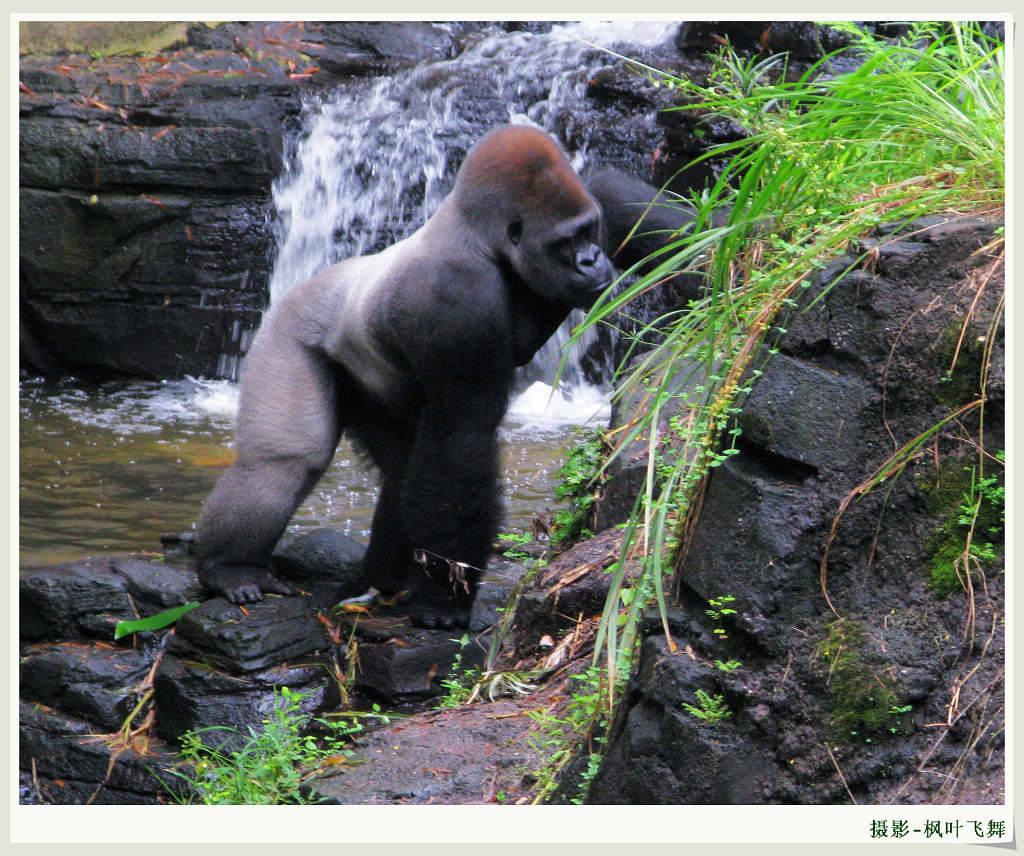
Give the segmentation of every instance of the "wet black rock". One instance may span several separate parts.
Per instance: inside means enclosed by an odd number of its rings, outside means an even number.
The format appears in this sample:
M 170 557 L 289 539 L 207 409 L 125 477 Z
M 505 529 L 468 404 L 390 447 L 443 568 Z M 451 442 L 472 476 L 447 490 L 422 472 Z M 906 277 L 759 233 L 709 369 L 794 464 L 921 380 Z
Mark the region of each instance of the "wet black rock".
M 208 745 L 237 749 L 249 738 L 248 725 L 257 728 L 272 715 L 277 699 L 275 694 L 285 687 L 304 696 L 299 705 L 305 714 L 338 704 L 337 690 L 332 693 L 331 681 L 322 664 L 314 661 L 304 665 L 281 665 L 244 674 L 224 672 L 202 660 L 166 655 L 159 662 L 153 681 L 154 696 L 155 734 L 174 746 L 187 731 L 200 732 L 200 739 Z
M 303 591 L 309 593 L 314 603 L 326 607 L 345 599 L 360 595 L 367 590 L 368 584 L 362 572 L 361 563 L 366 547 L 335 530 L 323 528 L 296 538 L 285 545 L 279 545 L 272 557 L 274 568 L 282 577 L 298 581 Z
M 165 561 L 119 556 L 20 571 L 21 640 L 20 680 L 23 799 L 30 802 L 83 803 L 94 796 L 97 803 L 154 803 L 170 798 L 157 778 L 179 781 L 169 772 L 173 749 L 185 732 L 200 731 L 204 742 L 229 749 L 240 748 L 252 728 L 258 730 L 280 702 L 282 687 L 302 694 L 301 710 L 311 714 L 379 703 L 387 710 L 425 704 L 440 695 L 457 659 L 462 669 L 479 668 L 488 652 L 491 628 L 524 569 L 498 560 L 485 576 L 468 632 L 414 629 L 400 608 L 352 606 L 349 611 L 334 611 L 340 593 L 362 593 L 364 586 L 359 563 L 365 548 L 340 533 L 323 530 L 296 539 L 275 554 L 275 563 L 305 594 L 293 597 L 272 596 L 241 608 L 220 598 L 207 599 L 177 619 L 172 629 L 138 632 L 114 641 L 116 622 L 148 616 L 204 597 L 193 569 L 168 555 Z
M 172 768 L 176 760 L 171 748 L 160 740 L 148 740 L 144 753 L 131 745 L 117 748 L 116 760 L 112 759 L 115 735 L 98 735 L 96 726 L 87 720 L 68 716 L 46 706 L 22 701 L 19 713 L 19 755 L 22 766 L 22 803 L 123 805 L 158 804 L 171 801 L 168 791 L 180 791 L 178 778 L 166 771 Z
M 923 435 L 977 395 L 981 345 L 999 314 L 1000 288 L 977 289 L 995 255 L 981 251 L 997 224 L 977 218 L 933 218 L 872 236 L 878 249 L 859 266 L 853 257 L 839 258 L 799 295 L 797 309 L 776 321 L 763 352 L 750 364 L 762 371 L 735 422 L 742 430 L 737 452 L 711 472 L 685 560 L 678 569 L 677 649 L 671 650 L 654 615 L 646 626 L 640 671 L 626 692 L 590 802 L 843 802 L 850 787 L 859 802 L 878 802 L 923 786 L 916 775 L 922 753 L 933 751 L 934 734 L 922 725 L 942 721 L 958 681 L 970 674 L 970 697 L 985 702 L 1001 695 L 1003 640 L 999 618 L 1003 581 L 1000 562 L 986 565 L 969 598 L 958 593 L 943 599 L 930 587 L 928 571 L 946 510 L 936 512 L 935 486 L 945 478 L 936 462 L 961 470 L 978 451 L 962 438 L 981 434 L 976 414 L 963 415 L 956 431 L 936 432 L 926 454 L 910 456 L 871 492 L 866 486 L 901 446 Z M 991 455 L 1004 447 L 1002 386 L 987 387 L 983 442 Z M 685 704 L 699 708 L 697 691 L 721 698 L 731 714 L 713 726 L 686 712 Z M 967 738 L 952 733 L 928 764 L 942 770 L 970 755 Z M 990 795 L 1000 774 L 990 752 L 974 754 L 969 769 L 984 778 Z M 972 343 L 944 381 L 960 337 Z
M 677 46 L 684 51 L 698 50 L 715 53 L 727 42 L 741 54 L 788 54 L 792 60 L 815 60 L 848 44 L 848 38 L 828 26 L 805 21 L 696 21 L 683 24 L 677 37 Z
M 186 47 L 156 56 L 111 58 L 76 56 L 24 58 L 20 65 L 20 277 L 22 366 L 44 373 L 155 378 L 235 376 L 238 357 L 265 304 L 274 245 L 268 224 L 271 184 L 281 172 L 285 130 L 301 110 L 301 92 L 320 74 L 319 85 L 332 85 L 338 74 L 376 73 L 450 52 L 451 37 L 444 28 L 417 22 L 338 22 L 311 24 L 248 22 L 192 26 Z
M 221 598 L 212 598 L 179 618 L 168 651 L 180 657 L 192 659 L 201 658 L 231 674 L 240 674 L 277 665 L 325 647 L 327 641 L 322 627 L 303 598 L 272 596 L 248 605 L 243 610 Z
M 119 729 L 141 697 L 137 687 L 142 684 L 152 664 L 152 656 L 142 651 L 105 648 L 73 642 L 34 645 L 22 654 L 20 693 L 23 699 L 41 701 L 94 723 L 105 732 L 113 732 Z
M 598 804 L 759 804 L 775 772 L 772 755 L 767 746 L 726 731 L 716 723 L 703 723 L 681 707 L 680 699 L 699 707 L 698 690 L 712 697 L 722 694 L 710 671 L 687 656 L 672 655 L 663 637 L 644 640 L 639 672 L 632 682 L 643 700 L 631 707 L 614 735 L 609 752 L 591 786 L 587 801 Z
M 134 618 L 127 595 L 125 578 L 114 570 L 111 561 L 103 559 L 91 559 L 44 568 L 22 569 L 19 584 L 19 631 L 21 638 L 26 640 L 103 638 L 112 639 L 115 622 Z

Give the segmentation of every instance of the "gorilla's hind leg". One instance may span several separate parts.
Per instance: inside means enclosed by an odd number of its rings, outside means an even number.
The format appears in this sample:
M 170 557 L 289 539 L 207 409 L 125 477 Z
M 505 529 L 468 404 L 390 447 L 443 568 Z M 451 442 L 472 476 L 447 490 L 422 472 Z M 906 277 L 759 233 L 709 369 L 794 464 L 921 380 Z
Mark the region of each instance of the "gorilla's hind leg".
M 287 325 L 278 324 L 265 331 L 248 356 L 241 392 L 236 443 L 237 460 L 219 480 L 204 508 L 197 530 L 198 575 L 203 586 L 237 604 L 261 600 L 264 593 L 295 594 L 295 589 L 272 574 L 270 557 L 295 510 L 329 466 L 338 441 L 340 428 L 336 411 L 334 376 L 323 357 L 289 339 Z
M 264 593 L 293 595 L 297 592 L 292 586 L 276 577 L 270 569 L 270 556 L 296 507 L 319 477 L 319 472 L 310 472 L 302 460 L 279 460 L 251 462 L 240 460 L 226 472 L 209 498 L 200 521 L 197 540 L 198 576 L 206 589 L 222 595 L 232 603 L 250 603 L 262 600 Z

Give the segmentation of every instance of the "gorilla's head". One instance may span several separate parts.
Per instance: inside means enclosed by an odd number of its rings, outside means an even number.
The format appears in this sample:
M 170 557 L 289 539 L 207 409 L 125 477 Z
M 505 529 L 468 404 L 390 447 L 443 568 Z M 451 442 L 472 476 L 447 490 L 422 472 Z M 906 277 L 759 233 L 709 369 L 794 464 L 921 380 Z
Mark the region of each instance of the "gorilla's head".
M 458 173 L 452 195 L 460 214 L 484 240 L 489 252 L 509 265 L 526 285 L 544 299 L 588 309 L 613 277 L 612 267 L 603 250 L 601 208 L 584 187 L 556 142 L 539 130 L 524 126 L 504 126 L 485 135 L 469 152 Z

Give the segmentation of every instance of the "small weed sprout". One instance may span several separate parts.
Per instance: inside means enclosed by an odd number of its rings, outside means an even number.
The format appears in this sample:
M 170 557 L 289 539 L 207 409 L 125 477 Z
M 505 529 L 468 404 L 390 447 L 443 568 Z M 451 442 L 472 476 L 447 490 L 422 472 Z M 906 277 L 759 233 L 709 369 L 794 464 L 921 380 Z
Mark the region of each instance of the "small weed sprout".
M 474 668 L 462 669 L 463 653 L 470 640 L 467 633 L 460 638 L 451 640 L 460 646 L 454 657 L 448 677 L 441 680 L 440 684 L 446 691 L 439 703 L 439 708 L 450 708 L 457 707 L 469 701 L 473 694 L 475 684 L 478 678 L 478 670 Z
M 735 598 L 729 594 L 709 599 L 708 603 L 710 608 L 704 611 L 716 624 L 721 621 L 723 617 L 737 614 L 736 610 L 726 605 L 734 602 Z M 719 665 L 720 661 L 716 661 L 716 665 L 723 671 L 729 672 L 743 664 L 730 659 L 725 665 Z M 728 638 L 727 632 L 722 626 L 715 626 L 711 631 L 716 637 L 723 640 Z M 736 666 L 728 667 L 728 663 L 735 663 Z

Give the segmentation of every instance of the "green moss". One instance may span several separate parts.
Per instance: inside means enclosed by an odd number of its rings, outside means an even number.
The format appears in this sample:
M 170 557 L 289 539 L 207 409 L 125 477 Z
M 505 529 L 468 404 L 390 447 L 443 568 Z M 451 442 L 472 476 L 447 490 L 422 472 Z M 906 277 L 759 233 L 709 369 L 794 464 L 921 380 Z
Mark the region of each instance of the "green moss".
M 932 590 L 937 597 L 944 598 L 962 586 L 956 568 L 956 563 L 962 556 L 964 549 L 964 543 L 948 538 L 940 542 L 929 562 L 929 579 Z
M 957 318 L 957 323 L 943 331 L 940 338 L 939 349 L 939 365 L 951 366 L 955 357 L 956 361 L 952 371 L 947 370 L 933 388 L 937 402 L 952 410 L 978 397 L 980 372 L 983 355 L 983 348 L 973 331 L 962 337 L 962 318 Z
M 929 581 L 933 591 L 941 599 L 964 586 L 962 575 L 969 566 L 970 573 L 978 573 L 987 564 L 998 560 L 1004 553 L 1003 531 L 1005 514 L 1005 490 L 1002 470 L 994 463 L 988 475 L 979 476 L 975 466 L 965 466 L 961 459 L 949 459 L 940 468 L 937 480 L 919 482 L 928 503 L 930 513 L 938 519 L 939 523 L 929 546 L 930 558 L 928 562 Z M 996 457 L 1004 457 L 1001 451 Z
M 829 730 L 831 739 L 848 743 L 867 742 L 908 732 L 907 714 L 911 711 L 909 706 L 902 704 L 895 685 L 881 670 L 871 664 L 865 655 L 865 632 L 857 623 L 848 619 L 839 619 L 831 624 L 825 638 L 818 646 L 818 652 L 828 663 Z

